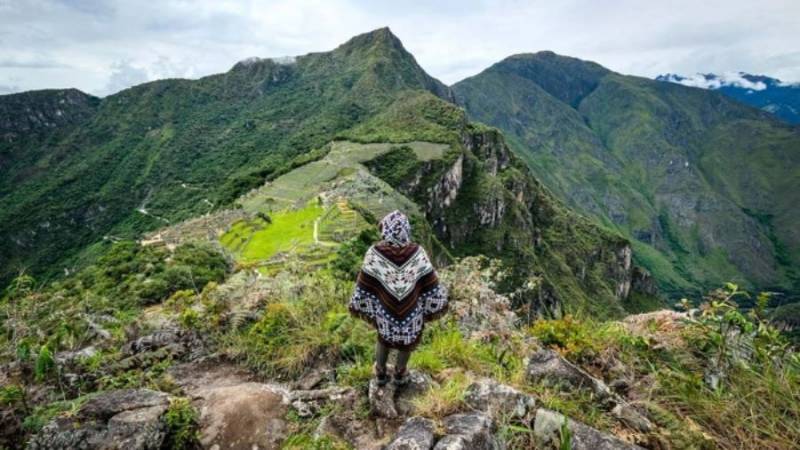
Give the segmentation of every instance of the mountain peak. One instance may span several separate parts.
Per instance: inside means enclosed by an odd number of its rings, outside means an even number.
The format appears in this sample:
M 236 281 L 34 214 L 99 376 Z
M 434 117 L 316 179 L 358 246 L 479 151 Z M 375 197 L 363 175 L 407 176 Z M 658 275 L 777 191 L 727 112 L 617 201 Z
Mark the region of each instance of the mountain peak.
M 389 27 L 384 27 L 354 36 L 346 42 L 338 47 L 335 51 L 348 53 L 363 49 L 374 49 L 379 48 L 396 50 L 400 50 L 410 55 L 403 46 L 399 38 L 393 34 Z
M 594 62 L 561 55 L 549 50 L 532 53 L 523 53 L 510 56 L 493 65 L 487 70 L 503 73 L 510 73 L 533 81 L 553 96 L 575 107 L 587 95 L 593 91 L 601 79 L 610 73 L 610 70 Z

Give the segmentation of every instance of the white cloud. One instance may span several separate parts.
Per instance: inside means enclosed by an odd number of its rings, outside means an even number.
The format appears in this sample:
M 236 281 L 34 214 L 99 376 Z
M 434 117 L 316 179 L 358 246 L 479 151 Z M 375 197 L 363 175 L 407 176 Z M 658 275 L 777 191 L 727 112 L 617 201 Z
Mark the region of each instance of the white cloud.
M 137 80 L 167 77 L 198 77 L 227 70 L 238 61 L 251 56 L 270 57 L 330 50 L 354 35 L 389 25 L 428 72 L 449 84 L 476 73 L 510 54 L 548 50 L 598 62 L 616 71 L 651 77 L 663 73 L 722 73 L 735 72 L 762 73 L 792 82 L 800 81 L 800 55 L 795 44 L 800 41 L 800 2 L 793 0 L 730 0 L 646 2 L 636 0 L 494 1 L 483 0 L 395 2 L 366 0 L 216 0 L 143 2 L 136 0 L 0 0 L 0 59 L 15 62 L 14 67 L 0 65 L 0 78 L 19 77 L 19 89 L 74 86 L 89 92 L 106 92 Z M 124 60 L 130 67 L 111 67 Z
M 128 87 L 146 82 L 150 80 L 147 71 L 143 68 L 134 66 L 128 61 L 119 61 L 111 64 L 111 73 L 108 82 L 103 90 L 98 92 L 101 95 L 107 95 L 115 93 Z
M 692 87 L 697 87 L 707 89 L 718 89 L 724 86 L 730 86 L 748 89 L 755 91 L 760 91 L 766 89 L 767 85 L 761 81 L 754 82 L 743 77 L 744 74 L 740 72 L 725 72 L 721 74 L 697 74 L 686 76 L 681 76 L 669 75 L 669 81 Z

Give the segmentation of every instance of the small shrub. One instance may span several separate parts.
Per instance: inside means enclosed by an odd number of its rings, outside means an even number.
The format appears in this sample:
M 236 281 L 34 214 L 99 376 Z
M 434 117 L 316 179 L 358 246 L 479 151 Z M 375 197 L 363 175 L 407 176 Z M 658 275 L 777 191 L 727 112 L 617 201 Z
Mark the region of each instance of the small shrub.
M 191 448 L 195 447 L 199 439 L 197 425 L 198 413 L 191 405 L 188 398 L 172 398 L 169 407 L 164 415 L 163 419 L 167 426 L 168 432 L 164 448 L 176 449 L 177 450 Z
M 540 320 L 534 323 L 530 329 L 531 333 L 539 339 L 544 345 L 556 347 L 567 356 L 579 361 L 587 359 L 596 354 L 598 350 L 596 341 L 592 340 L 587 323 L 568 315 L 562 319 L 552 320 Z
M 42 381 L 51 373 L 55 370 L 55 361 L 52 353 L 47 345 L 43 345 L 39 350 L 34 369 L 35 377 L 37 381 Z

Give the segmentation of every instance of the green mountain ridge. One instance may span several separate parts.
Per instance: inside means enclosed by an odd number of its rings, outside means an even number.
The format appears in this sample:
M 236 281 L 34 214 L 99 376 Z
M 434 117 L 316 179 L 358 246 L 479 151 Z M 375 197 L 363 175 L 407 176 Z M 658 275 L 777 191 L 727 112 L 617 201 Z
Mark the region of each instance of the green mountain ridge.
M 597 64 L 546 52 L 514 55 L 453 86 L 459 103 L 463 105 L 471 118 L 503 129 L 512 148 L 528 163 L 536 175 L 564 201 L 633 239 L 636 259 L 653 273 L 663 291 L 676 295 L 702 292 L 729 279 L 754 289 L 778 290 L 797 296 L 800 246 L 796 224 L 796 205 L 800 184 L 800 128 L 784 125 L 763 112 L 737 103 L 716 93 L 614 73 Z
M 0 126 L 4 127 L 0 189 L 0 277 L 11 279 L 0 298 L 0 449 L 180 449 L 233 447 L 282 449 L 515 448 L 713 449 L 792 450 L 800 438 L 800 358 L 797 353 L 798 303 L 774 308 L 762 294 L 747 313 L 736 303 L 747 295 L 733 283 L 665 310 L 650 274 L 635 263 L 666 259 L 653 248 L 626 238 L 621 226 L 574 211 L 557 197 L 586 182 L 582 195 L 602 211 L 617 190 L 645 205 L 655 197 L 644 180 L 612 177 L 629 170 L 624 125 L 607 126 L 598 134 L 591 99 L 609 82 L 626 85 L 596 67 L 552 83 L 517 76 L 518 92 L 501 89 L 505 75 L 496 77 L 496 112 L 517 126 L 514 135 L 472 120 L 447 87 L 426 75 L 387 28 L 358 36 L 334 50 L 286 60 L 245 60 L 225 73 L 197 80 L 161 80 L 101 100 L 75 91 L 47 91 L 0 98 Z M 448 314 L 428 324 L 409 362 L 408 384 L 379 386 L 374 371 L 376 330 L 347 311 L 355 277 L 367 248 L 378 239 L 377 220 L 396 208 L 410 215 L 413 237 L 431 255 L 448 296 Z M 545 160 L 521 145 L 532 137 L 551 144 L 549 182 L 536 174 Z M 754 208 L 748 214 L 763 224 L 776 223 L 770 242 L 781 242 L 779 219 Z M 586 164 L 586 172 L 563 173 L 558 160 Z M 597 179 L 610 181 L 607 199 L 592 189 Z M 529 115 L 551 126 L 532 129 L 519 119 Z M 741 195 L 738 183 L 727 183 L 729 196 Z M 585 66 L 577 60 L 565 60 L 571 71 Z M 515 114 L 506 113 L 505 101 L 515 100 Z M 667 219 L 670 238 L 680 237 Z
M 196 80 L 163 80 L 142 84 L 97 101 L 93 113 L 80 115 L 81 127 L 66 127 L 62 133 L 48 135 L 33 143 L 35 151 L 21 151 L 19 143 L 4 141 L 0 159 L 9 169 L 0 181 L 0 234 L 7 237 L 0 245 L 0 263 L 4 280 L 21 269 L 39 271 L 44 267 L 71 267 L 68 258 L 103 236 L 133 237 L 139 232 L 209 211 L 210 205 L 228 204 L 242 192 L 260 185 L 268 175 L 279 172 L 293 158 L 325 144 L 339 132 L 375 113 L 405 90 L 427 88 L 448 98 L 449 89 L 423 72 L 387 28 L 356 37 L 331 52 L 303 55 L 290 64 L 279 64 L 269 59 L 237 64 L 229 72 Z M 50 92 L 0 96 L 0 111 L 16 109 L 19 101 L 31 97 L 47 110 Z
M 333 180 L 348 180 L 339 173 L 376 173 L 340 196 L 352 201 L 363 219 L 372 222 L 389 210 L 377 206 L 374 189 L 384 189 L 388 197 L 406 198 L 396 204 L 414 214 L 421 237 L 444 264 L 453 257 L 481 254 L 502 258 L 512 271 L 504 289 L 517 292 L 517 303 L 538 315 L 556 315 L 579 310 L 617 317 L 623 315 L 630 296 L 651 305 L 653 292 L 647 275 L 632 266 L 628 241 L 564 209 L 509 150 L 499 131 L 468 122 L 448 87 L 427 75 L 387 28 L 357 36 L 332 51 L 301 56 L 291 61 L 252 59 L 237 63 L 229 72 L 196 80 L 162 80 L 140 85 L 100 100 L 94 113 L 63 134 L 42 142 L 40 158 L 26 163 L 42 169 L 23 179 L 19 161 L 2 186 L 0 234 L 11 237 L 2 242 L 4 279 L 27 267 L 36 275 L 51 274 L 92 261 L 114 241 L 137 238 L 144 232 L 165 228 L 164 235 L 205 239 L 206 232 L 183 223 L 214 222 L 219 233 L 237 232 L 231 237 L 212 236 L 230 244 L 232 250 L 269 259 L 269 254 L 231 244 L 267 235 L 261 214 L 288 214 L 288 210 L 302 209 Z M 294 184 L 275 194 L 257 194 L 264 189 L 316 164 L 329 165 L 328 153 L 343 139 L 355 144 L 396 144 L 398 149 L 367 159 L 366 166 L 339 166 L 308 178 L 299 192 Z M 403 151 L 415 141 L 449 149 L 437 158 L 421 160 Z M 326 255 L 313 246 L 302 251 L 321 261 Z M 272 199 L 253 203 L 246 194 Z M 521 288 L 529 278 L 537 280 L 526 290 Z

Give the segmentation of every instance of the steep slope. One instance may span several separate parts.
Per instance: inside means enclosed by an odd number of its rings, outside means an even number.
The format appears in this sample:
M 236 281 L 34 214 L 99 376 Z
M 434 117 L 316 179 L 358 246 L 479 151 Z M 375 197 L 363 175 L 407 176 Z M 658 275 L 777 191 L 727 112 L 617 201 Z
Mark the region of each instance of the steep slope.
M 47 148 L 48 140 L 55 140 L 62 137 L 90 118 L 96 111 L 100 99 L 73 89 L 64 90 L 43 90 L 0 96 L 0 193 L 6 193 L 13 185 L 12 178 L 5 175 L 17 174 L 17 178 L 26 178 L 31 176 L 30 170 L 36 161 L 44 156 L 42 152 Z
M 740 73 L 717 75 L 712 73 L 704 74 L 698 74 L 688 77 L 676 74 L 657 75 L 656 80 L 715 90 L 748 105 L 764 110 L 791 124 L 800 124 L 800 83 L 785 83 L 778 79 L 762 75 L 755 75 L 739 72 Z
M 797 219 L 796 205 L 800 184 L 800 131 L 717 93 L 612 73 L 596 64 L 545 52 L 513 56 L 453 86 L 458 101 L 465 106 L 471 118 L 497 126 L 505 132 L 513 149 L 521 155 L 542 181 L 570 203 L 634 239 L 637 260 L 653 272 L 663 289 L 676 295 L 715 286 L 728 279 L 751 287 L 797 292 L 800 240 L 792 222 Z
M 337 132 L 349 128 L 385 107 L 406 90 L 427 90 L 449 99 L 449 89 L 425 73 L 387 28 L 355 37 L 331 52 L 307 54 L 286 62 L 255 58 L 236 64 L 229 72 L 196 80 L 163 80 L 140 85 L 101 100 L 83 100 L 97 110 L 84 116 L 80 127 L 69 127 L 32 144 L 19 140 L 5 140 L 2 154 L 5 161 L 0 200 L 0 281 L 23 268 L 40 274 L 44 269 L 62 270 L 79 250 L 105 236 L 112 239 L 125 237 L 228 204 L 241 193 L 260 184 L 270 175 L 284 171 L 289 160 L 331 140 Z M 0 97 L 2 116 L 16 117 L 17 112 L 33 109 L 41 96 L 34 93 Z M 28 123 L 2 120 L 4 135 L 23 135 Z M 29 152 L 31 156 L 17 161 L 16 155 Z M 71 90 L 71 95 L 84 99 L 89 97 Z
M 370 229 L 379 218 L 396 208 L 406 211 L 413 219 L 416 238 L 425 245 L 440 264 L 447 264 L 457 257 L 480 255 L 495 257 L 505 262 L 506 277 L 500 288 L 514 299 L 515 305 L 528 312 L 528 318 L 578 313 L 620 318 L 626 311 L 658 305 L 650 278 L 632 264 L 630 242 L 569 211 L 532 177 L 527 166 L 510 152 L 498 130 L 468 122 L 462 109 L 424 91 L 400 97 L 382 113 L 343 133 L 321 150 L 325 156 L 301 166 L 240 197 L 233 208 L 165 228 L 147 237 L 145 243 L 175 246 L 196 239 L 211 239 L 231 250 L 240 264 L 270 274 L 295 258 L 317 266 L 336 261 L 337 246 Z

